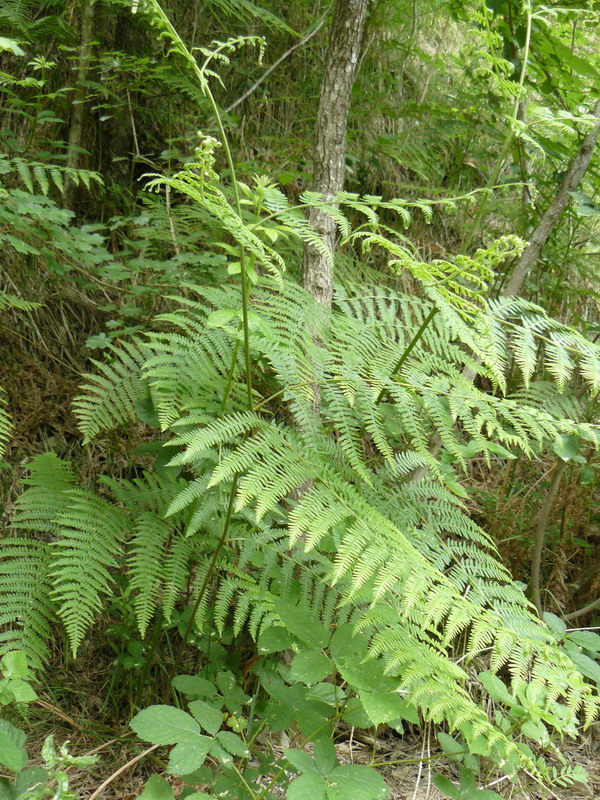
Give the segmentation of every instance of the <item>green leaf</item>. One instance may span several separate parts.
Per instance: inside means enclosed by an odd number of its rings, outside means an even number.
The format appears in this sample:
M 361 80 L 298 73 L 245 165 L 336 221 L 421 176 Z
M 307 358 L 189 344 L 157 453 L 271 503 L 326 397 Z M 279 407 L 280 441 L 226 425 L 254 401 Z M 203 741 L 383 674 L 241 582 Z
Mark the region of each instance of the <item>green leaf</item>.
M 291 665 L 290 674 L 293 680 L 302 682 L 311 685 L 319 682 L 331 674 L 333 669 L 333 665 L 330 659 L 324 654 L 318 651 L 304 651 L 297 654 L 294 658 Z
M 12 52 L 14 55 L 23 56 L 26 54 L 20 47 L 16 41 L 5 37 L 0 36 L 0 51 L 5 51 Z
M 311 773 L 304 773 L 290 784 L 287 790 L 286 796 L 286 800 L 318 800 L 327 800 L 328 796 L 327 791 L 328 786 L 325 780 L 321 776 Z M 354 798 L 352 794 L 345 799 Z
M 283 751 L 284 755 L 292 766 L 301 773 L 313 773 L 318 774 L 314 761 L 308 754 L 303 751 L 296 749 L 286 749 Z
M 19 650 L 6 653 L 2 658 L 0 662 L 0 669 L 6 678 L 21 678 L 25 679 L 29 678 L 29 670 L 25 654 Z
M 559 442 L 554 443 L 553 450 L 556 455 L 564 461 L 568 461 L 576 456 L 580 450 L 580 438 L 572 434 L 561 434 L 559 438 Z
M 189 774 L 203 765 L 212 743 L 212 739 L 205 736 L 199 735 L 191 741 L 178 743 L 171 751 L 168 764 L 167 771 L 171 774 L 180 776 Z
M 17 678 L 9 681 L 9 688 L 14 697 L 14 701 L 18 703 L 27 703 L 32 702 L 37 699 L 37 694 L 27 681 Z
M 459 789 L 447 778 L 439 775 L 436 775 L 433 780 L 434 785 L 443 793 L 447 796 L 453 798 L 453 800 L 460 800 L 461 796 Z
M 217 735 L 218 741 L 222 744 L 225 749 L 233 755 L 241 757 L 245 757 L 249 755 L 248 749 L 242 738 L 230 731 L 220 731 Z
M 489 671 L 484 671 L 478 676 L 485 689 L 493 700 L 511 706 L 515 704 L 516 700 L 509 692 L 505 684 L 495 675 Z
M 184 694 L 190 696 L 196 695 L 199 697 L 210 697 L 217 693 L 215 685 L 211 682 L 198 676 L 184 675 L 179 675 L 172 680 L 172 684 L 175 689 Z
M 580 672 L 586 677 L 596 682 L 600 682 L 600 664 L 582 653 L 579 652 L 572 649 L 568 649 L 568 655 L 577 667 Z
M 213 796 L 207 794 L 203 792 L 195 792 L 190 794 L 185 797 L 185 800 L 214 800 Z
M 135 408 L 139 419 L 146 424 L 152 427 L 160 428 L 160 423 L 156 409 L 155 409 L 152 397 L 148 394 L 144 399 L 137 400 L 135 403 Z
M 214 706 L 202 700 L 196 700 L 189 703 L 189 708 L 194 717 L 209 734 L 214 735 L 219 731 L 223 722 L 224 714 Z
M 550 612 L 545 612 L 543 615 L 543 619 L 546 624 L 552 631 L 556 633 L 561 637 L 566 633 L 567 627 L 564 621 L 555 615 Z
M 141 739 L 152 744 L 165 745 L 191 741 L 194 737 L 200 733 L 200 726 L 191 716 L 182 710 L 166 705 L 154 705 L 138 713 L 130 722 L 130 726 Z
M 333 771 L 338 764 L 337 754 L 332 740 L 328 737 L 321 737 L 313 744 L 313 750 L 314 762 L 317 770 L 321 775 L 326 776 Z
M 384 800 L 390 796 L 391 792 L 381 775 L 373 768 L 361 765 L 343 765 L 335 768 L 328 776 L 329 787 L 327 793 L 328 800 L 368 800 Z
M 233 309 L 219 309 L 210 314 L 207 319 L 207 325 L 210 327 L 223 327 L 228 326 L 231 321 L 235 319 L 240 319 L 242 316 L 242 311 Z
M 25 748 L 26 736 L 22 731 L 6 721 L 0 719 L 0 764 L 13 772 L 20 772 L 24 767 L 27 762 L 28 758 L 27 752 Z
M 548 732 L 545 726 L 541 721 L 529 720 L 521 725 L 521 729 L 522 733 L 540 744 L 545 745 L 549 743 L 550 739 Z
M 595 653 L 600 652 L 600 636 L 592 631 L 572 631 L 567 634 L 566 641 L 571 642 L 578 646 Z
M 365 710 L 373 724 L 377 725 L 391 722 L 398 719 L 406 719 L 418 725 L 419 719 L 418 714 L 415 708 L 408 703 L 396 692 L 374 691 L 363 690 L 358 693 Z
M 32 767 L 21 772 L 17 777 L 15 783 L 15 789 L 17 798 L 27 792 L 29 792 L 35 788 L 46 783 L 49 778 L 48 772 L 44 769 L 40 767 Z
M 276 611 L 284 624 L 291 632 L 295 636 L 307 645 L 319 649 L 325 647 L 329 639 L 329 632 L 307 605 L 297 605 L 282 597 L 278 597 Z
M 261 632 L 257 644 L 258 653 L 267 654 L 279 652 L 290 649 L 295 642 L 294 638 L 287 628 L 280 626 L 272 626 Z
M 0 800 L 17 800 L 17 796 L 13 787 L 11 783 L 7 778 L 0 777 Z
M 174 800 L 174 793 L 169 783 L 163 778 L 157 775 L 152 775 L 146 783 L 143 791 L 136 800 Z
M 462 761 L 465 754 L 466 747 L 460 744 L 451 736 L 440 731 L 437 736 L 439 742 L 445 755 L 451 760 L 456 761 Z

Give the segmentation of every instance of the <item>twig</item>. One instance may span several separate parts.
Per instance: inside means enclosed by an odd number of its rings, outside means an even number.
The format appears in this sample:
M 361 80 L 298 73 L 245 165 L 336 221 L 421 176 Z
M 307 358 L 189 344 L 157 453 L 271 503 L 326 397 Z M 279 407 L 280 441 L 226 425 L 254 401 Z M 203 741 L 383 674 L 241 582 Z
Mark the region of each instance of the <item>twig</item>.
M 292 52 L 306 43 L 321 29 L 325 19 L 324 15 L 317 23 L 300 41 L 296 43 L 280 56 L 260 77 L 257 81 L 236 100 L 226 108 L 224 109 L 223 113 L 229 113 L 240 104 L 256 90 L 266 79 Z
M 598 598 L 594 601 L 593 601 L 579 610 L 562 615 L 562 620 L 569 620 L 574 619 L 600 607 L 600 598 Z
M 88 800 L 95 800 L 109 784 L 130 767 L 147 755 L 156 749 L 161 745 L 153 745 L 134 758 L 127 762 L 116 771 L 109 776 L 89 797 Z

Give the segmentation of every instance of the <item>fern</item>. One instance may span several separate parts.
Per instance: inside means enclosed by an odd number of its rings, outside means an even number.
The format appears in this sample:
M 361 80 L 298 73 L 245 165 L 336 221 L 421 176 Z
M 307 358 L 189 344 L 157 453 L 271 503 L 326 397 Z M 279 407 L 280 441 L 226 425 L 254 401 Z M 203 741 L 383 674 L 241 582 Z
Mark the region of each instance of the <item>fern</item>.
M 51 575 L 53 586 L 52 596 L 57 605 L 57 612 L 64 624 L 69 637 L 72 651 L 75 655 L 88 628 L 102 607 L 102 596 L 110 596 L 112 589 L 112 579 L 110 570 L 116 568 L 118 563 L 116 556 L 119 544 L 129 528 L 128 520 L 120 510 L 95 494 L 78 488 L 65 492 L 64 500 L 68 507 L 57 516 L 58 538 L 52 544 L 53 554 Z
M 5 403 L 4 398 L 0 396 L 0 458 L 2 458 L 6 449 L 7 444 L 14 427 L 10 416 L 5 409 Z
M 259 219 L 251 222 L 231 207 L 214 171 L 214 141 L 204 141 L 192 166 L 172 178 L 154 177 L 151 189 L 166 184 L 208 212 L 255 266 L 253 290 L 241 298 L 238 286 L 185 287 L 186 297 L 170 299 L 177 307 L 157 319 L 155 331 L 118 347 L 87 381 L 76 409 L 86 441 L 108 428 L 137 418 L 161 425 L 169 448 L 179 449 L 169 464 L 185 468 L 184 477 L 170 483 L 151 476 L 131 482 L 103 479 L 115 501 L 78 488 L 47 485 L 48 500 L 33 486 L 22 496 L 18 522 L 58 537 L 48 547 L 52 599 L 76 649 L 110 589 L 119 554 L 124 555 L 139 628 L 143 635 L 159 607 L 168 619 L 187 591 L 197 626 L 209 618 L 221 631 L 231 618 L 236 633 L 245 628 L 257 639 L 272 625 L 290 627 L 288 594 L 324 628 L 349 622 L 365 642 L 359 659 L 374 659 L 426 718 L 460 731 L 476 751 L 538 772 L 544 768 L 473 700 L 465 668 L 451 659 L 460 638 L 465 665 L 487 652 L 492 671 L 505 670 L 515 691 L 526 681 L 544 699 L 549 725 L 575 727 L 580 710 L 588 724 L 598 711 L 597 693 L 559 648 L 501 562 L 490 537 L 469 518 L 459 477 L 449 460 L 465 471 L 474 452 L 490 459 L 503 450 L 532 456 L 567 432 L 598 444 L 598 428 L 578 421 L 578 407 L 559 394 L 575 370 L 596 392 L 600 349 L 532 304 L 510 298 L 496 302 L 486 300 L 495 268 L 524 245 L 510 236 L 470 255 L 424 264 L 403 235 L 381 220 L 381 211 L 394 212 L 401 224 L 411 213 L 432 214 L 432 203 L 388 202 L 344 192 L 331 201 L 307 193 L 299 205 L 319 204 L 336 220 L 345 244 L 384 255 L 393 270 L 408 270 L 421 288 L 420 297 L 344 285 L 330 314 L 298 286 L 282 277 L 282 257 L 271 247 L 270 227 L 305 242 L 313 237 L 301 215 L 264 182 L 257 186 Z M 509 396 L 507 374 L 513 360 L 521 371 L 526 388 Z M 260 364 L 262 392 L 250 391 L 247 364 Z M 412 482 L 410 471 L 424 465 L 431 467 L 431 479 Z M 482 375 L 487 391 L 465 378 L 465 366 Z M 528 384 L 534 375 L 550 378 L 538 396 Z M 444 448 L 438 458 L 429 451 L 431 438 L 438 435 Z M 249 327 L 245 337 L 238 323 L 242 308 Z

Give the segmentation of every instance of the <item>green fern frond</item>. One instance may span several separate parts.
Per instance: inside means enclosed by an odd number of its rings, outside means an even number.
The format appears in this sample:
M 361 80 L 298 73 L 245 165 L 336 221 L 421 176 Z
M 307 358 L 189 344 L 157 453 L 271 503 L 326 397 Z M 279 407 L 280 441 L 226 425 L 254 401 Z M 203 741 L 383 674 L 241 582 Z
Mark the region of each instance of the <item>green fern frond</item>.
M 120 347 L 111 346 L 110 350 L 114 359 L 111 363 L 92 361 L 97 368 L 99 374 L 88 374 L 84 377 L 89 381 L 81 387 L 86 393 L 78 397 L 73 404 L 75 414 L 79 422 L 79 427 L 84 436 L 84 443 L 88 443 L 102 430 L 109 429 L 119 424 L 137 419 L 136 404 L 147 398 L 148 390 L 140 375 L 141 369 L 148 356 L 148 350 L 142 342 L 135 341 L 131 343 L 122 342 Z
M 49 576 L 49 566 L 50 556 L 48 547 L 44 542 L 31 539 L 6 537 L 0 543 L 0 654 L 16 649 L 24 651 L 33 669 L 41 668 L 48 660 L 48 641 L 51 637 L 51 622 L 56 611 L 51 596 L 51 584 Z
M 3 456 L 8 442 L 14 428 L 14 425 L 10 416 L 5 408 L 5 399 L 0 395 L 0 460 Z
M 111 570 L 118 566 L 117 556 L 121 543 L 130 530 L 130 522 L 126 515 L 115 506 L 91 492 L 80 489 L 71 489 L 64 494 L 65 508 L 57 515 L 58 538 L 51 544 L 52 552 L 51 574 L 53 585 L 52 597 L 57 606 L 57 612 L 65 626 L 74 655 L 102 605 L 102 596 L 109 596 L 112 591 Z
M 133 534 L 129 549 L 128 565 L 131 574 L 130 586 L 134 593 L 134 606 L 139 633 L 143 638 L 158 604 L 162 588 L 165 550 L 172 531 L 170 526 L 161 518 L 150 512 L 144 512 L 139 515 L 135 521 Z

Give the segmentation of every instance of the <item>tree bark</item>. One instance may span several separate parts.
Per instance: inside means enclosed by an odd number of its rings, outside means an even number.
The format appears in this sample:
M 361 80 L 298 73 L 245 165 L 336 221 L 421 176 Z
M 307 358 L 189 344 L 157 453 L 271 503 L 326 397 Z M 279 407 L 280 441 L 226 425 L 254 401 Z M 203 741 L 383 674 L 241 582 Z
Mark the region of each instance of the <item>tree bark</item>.
M 80 154 L 84 123 L 86 90 L 84 84 L 88 73 L 91 54 L 91 47 L 94 19 L 94 6 L 92 0 L 84 0 L 82 9 L 81 30 L 81 40 L 76 79 L 76 87 L 73 98 L 71 121 L 69 131 L 67 157 L 66 164 L 67 168 L 76 169 L 79 165 Z M 64 204 L 65 208 L 72 208 L 74 202 L 75 184 L 68 176 L 65 183 Z
M 514 267 L 509 280 L 502 293 L 506 297 L 513 296 L 519 294 L 524 282 L 548 241 L 556 225 L 566 208 L 569 200 L 569 193 L 577 189 L 587 170 L 593 155 L 600 133 L 600 101 L 598 99 L 592 113 L 599 120 L 584 138 L 581 147 L 564 177 L 558 190 L 552 202 L 543 215 L 530 239 L 530 243 Z
M 312 190 L 324 194 L 328 201 L 344 188 L 346 136 L 347 120 L 352 88 L 361 46 L 368 0 L 337 0 L 335 7 L 324 68 L 317 119 Z M 326 243 L 331 254 L 329 258 L 312 246 L 306 245 L 304 253 L 303 270 L 304 285 L 317 301 L 327 306 L 331 305 L 333 289 L 333 255 L 336 233 L 335 221 L 321 209 L 311 208 L 308 217 L 310 222 Z

